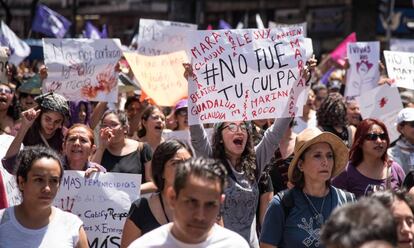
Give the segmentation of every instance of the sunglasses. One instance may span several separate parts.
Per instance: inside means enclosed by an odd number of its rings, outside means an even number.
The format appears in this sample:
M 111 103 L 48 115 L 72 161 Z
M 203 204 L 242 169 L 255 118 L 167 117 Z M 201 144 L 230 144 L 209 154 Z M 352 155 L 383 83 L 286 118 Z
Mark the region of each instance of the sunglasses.
M 234 123 L 231 123 L 227 125 L 222 128 L 224 129 L 228 128 L 231 132 L 237 132 L 239 129 L 239 127 L 242 132 L 247 132 L 247 125 L 243 123 L 242 123 L 238 125 Z
M 25 93 L 21 92 L 20 94 L 19 92 L 19 96 L 23 98 L 25 98 L 29 96 L 32 96 L 30 97 L 34 98 L 36 97 L 40 95 L 36 94 L 33 94 Z
M 9 94 L 11 94 L 13 92 L 9 89 L 3 88 L 0 88 L 0 93 Z
M 382 141 L 386 140 L 386 136 L 387 137 L 385 133 L 375 134 L 377 133 L 370 133 L 366 135 L 366 140 L 372 141 L 376 141 L 379 137 Z
M 187 116 L 188 114 L 188 113 L 187 109 L 181 109 L 177 111 L 176 114 L 182 116 Z

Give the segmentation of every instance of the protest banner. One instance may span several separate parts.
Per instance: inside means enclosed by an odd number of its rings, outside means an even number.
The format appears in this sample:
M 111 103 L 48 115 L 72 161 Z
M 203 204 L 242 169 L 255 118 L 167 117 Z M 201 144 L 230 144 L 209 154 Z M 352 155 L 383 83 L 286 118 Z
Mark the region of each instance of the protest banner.
M 379 67 L 380 53 L 380 45 L 378 41 L 374 42 L 363 42 L 347 43 L 347 55 L 349 62 L 350 67 L 347 72 L 347 76 L 345 96 L 347 97 L 358 96 L 362 93 L 370 90 L 378 86 L 378 82 L 380 77 Z
M 303 36 L 303 28 L 297 28 L 260 29 L 205 31 L 193 31 L 187 33 L 188 48 L 187 53 L 191 61 L 193 74 L 188 77 L 189 87 L 189 124 L 258 119 L 301 116 L 302 108 L 306 100 L 309 87 L 302 75 L 306 60 L 306 54 Z
M 123 53 L 135 76 L 140 83 L 142 89 L 150 98 L 154 100 L 157 105 L 164 106 L 174 106 L 177 101 L 188 95 L 188 84 L 184 76 L 184 70 L 183 63 L 187 63 L 187 54 L 183 51 L 163 55 L 155 56 L 147 56 L 136 53 Z
M 357 102 L 359 102 L 361 115 L 363 119 L 370 118 L 375 118 L 382 121 L 386 125 L 389 135 L 391 143 L 392 142 L 399 138 L 399 134 L 396 128 L 396 122 L 398 113 L 403 107 L 399 93 L 397 87 L 391 87 L 387 84 L 385 84 L 368 91 L 364 92 L 358 97 L 356 97 Z
M 395 79 L 395 86 L 411 89 L 414 89 L 414 53 L 400 52 L 384 51 L 384 55 L 386 64 L 387 72 L 390 79 Z
M 166 54 L 173 52 L 185 50 L 185 32 L 192 30 L 197 30 L 197 25 L 185 23 L 168 21 L 148 19 L 143 19 L 141 18 L 139 22 L 138 47 L 138 51 L 140 54 L 150 56 Z
M 302 27 L 304 34 L 303 32 L 304 37 L 307 37 L 307 22 L 298 23 L 292 24 L 279 23 L 277 22 L 269 21 L 268 24 L 268 28 L 272 29 L 276 28 L 287 27 Z
M 118 79 L 117 73 L 115 67 L 122 54 L 121 47 L 119 39 L 102 39 L 98 40 L 86 39 L 43 39 L 43 47 L 46 67 L 48 67 L 48 76 L 43 83 L 42 92 L 48 92 L 53 91 L 65 96 L 68 100 L 75 101 L 85 100 L 94 101 L 117 102 L 118 96 L 118 89 L 117 85 Z
M 84 224 L 83 226 L 88 236 L 89 247 L 120 247 L 123 226 L 127 216 L 131 203 L 139 197 L 141 179 L 141 175 L 137 174 L 113 173 L 95 173 L 89 178 L 84 177 L 84 172 L 80 171 L 65 171 L 61 183 L 59 191 L 54 201 L 54 205 L 62 210 L 67 211 L 79 216 L 82 220 Z
M 390 39 L 390 50 L 392 51 L 409 52 L 414 53 L 414 40 L 412 39 Z
M 0 196 L 0 202 L 6 200 L 6 207 L 14 206 L 20 204 L 22 199 L 21 194 L 18 188 L 15 176 L 10 174 L 1 164 L 0 167 L 0 175 L 2 183 L 1 187 L 0 192 L 5 192 L 5 196 Z M 5 134 L 0 134 L 0 158 L 2 159 L 5 155 L 10 145 L 14 139 L 14 136 L 9 135 Z
M 0 47 L 0 83 L 4 83 L 8 82 L 7 73 L 8 56 L 6 51 L 6 47 Z

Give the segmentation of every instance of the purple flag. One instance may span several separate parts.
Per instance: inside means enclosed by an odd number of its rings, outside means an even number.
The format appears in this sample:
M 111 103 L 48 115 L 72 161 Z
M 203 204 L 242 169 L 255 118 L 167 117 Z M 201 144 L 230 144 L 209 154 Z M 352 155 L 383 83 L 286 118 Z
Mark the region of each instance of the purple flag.
M 101 34 L 101 38 L 108 38 L 108 35 L 107 26 L 105 23 L 102 28 Z
M 90 21 L 86 21 L 85 25 L 84 36 L 84 37 L 94 39 L 107 38 L 108 36 L 107 32 L 107 28 L 106 24 L 103 25 L 102 32 L 98 31 L 100 30 L 94 26 Z
M 45 6 L 46 5 L 38 4 L 35 17 L 33 21 L 32 28 L 33 31 L 39 32 L 49 36 L 59 38 L 63 38 L 71 25 L 71 22 L 61 15 Z
M 219 20 L 218 29 L 232 29 L 231 25 L 225 21 L 221 19 Z

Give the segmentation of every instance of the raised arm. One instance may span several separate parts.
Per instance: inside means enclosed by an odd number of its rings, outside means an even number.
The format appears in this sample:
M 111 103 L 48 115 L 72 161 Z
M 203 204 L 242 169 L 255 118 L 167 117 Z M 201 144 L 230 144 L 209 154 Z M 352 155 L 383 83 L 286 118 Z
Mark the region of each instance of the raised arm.
M 19 152 L 25 136 L 28 131 L 33 124 L 35 120 L 39 115 L 41 110 L 40 109 L 36 110 L 35 111 L 34 107 L 23 112 L 21 118 L 22 118 L 22 122 L 21 127 L 8 149 L 5 156 L 4 157 L 5 159 L 10 158 L 14 156 Z
M 195 151 L 196 155 L 197 156 L 212 157 L 213 154 L 210 142 L 208 138 L 208 136 L 202 124 L 197 124 L 195 125 L 191 125 L 190 127 L 191 143 Z
M 257 164 L 260 174 L 263 170 L 266 164 L 268 164 L 273 156 L 274 152 L 277 148 L 284 134 L 287 129 L 290 122 L 293 118 L 281 118 L 275 120 L 274 124 L 267 129 L 262 139 L 259 144 L 255 147 Z
M 89 123 L 91 128 L 94 129 L 95 129 L 106 110 L 107 106 L 107 102 L 99 102 L 95 107 L 91 115 L 90 119 L 90 123 Z

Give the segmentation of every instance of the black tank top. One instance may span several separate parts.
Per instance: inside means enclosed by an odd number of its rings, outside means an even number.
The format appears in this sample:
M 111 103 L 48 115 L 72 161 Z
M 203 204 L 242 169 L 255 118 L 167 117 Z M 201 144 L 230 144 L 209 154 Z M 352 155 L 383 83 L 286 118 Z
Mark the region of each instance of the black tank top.
M 140 198 L 133 202 L 129 211 L 128 218 L 141 230 L 142 234 L 142 235 L 155 229 L 161 226 L 161 225 L 155 218 L 149 207 L 148 200 L 145 198 Z

